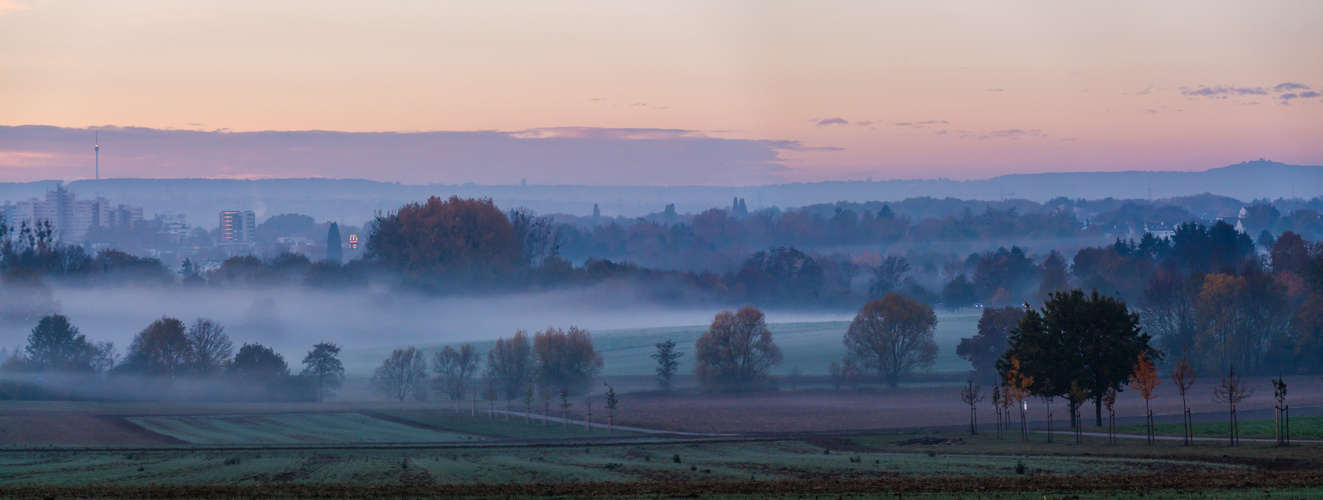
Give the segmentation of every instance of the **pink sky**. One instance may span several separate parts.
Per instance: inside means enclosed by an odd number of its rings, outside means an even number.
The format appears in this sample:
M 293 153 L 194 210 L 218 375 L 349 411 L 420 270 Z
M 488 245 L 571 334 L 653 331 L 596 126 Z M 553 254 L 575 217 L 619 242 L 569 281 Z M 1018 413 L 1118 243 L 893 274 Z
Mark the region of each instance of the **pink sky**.
M 96 2 L 0 0 L 0 125 L 114 126 L 206 131 L 497 131 L 532 140 L 531 130 L 642 129 L 667 129 L 660 141 L 700 138 L 795 142 L 798 147 L 777 149 L 779 168 L 757 181 L 935 177 L 980 178 L 1015 172 L 1152 169 L 1201 170 L 1261 157 L 1295 164 L 1323 164 L 1323 29 L 1323 3 L 1181 2 L 388 2 Z M 81 153 L 0 137 L 0 181 L 78 177 Z M 332 176 L 312 166 L 284 169 L 263 164 L 259 170 L 195 164 L 185 170 L 201 176 Z M 481 181 L 472 171 L 382 166 L 372 171 L 377 178 L 460 182 Z M 122 176 L 170 177 L 180 169 L 113 155 L 108 143 L 103 161 L 119 161 Z M 673 183 L 738 183 L 739 171 L 714 176 L 679 170 Z M 588 164 L 564 172 L 590 180 L 613 164 Z M 612 140 L 636 141 L 642 136 L 619 133 Z

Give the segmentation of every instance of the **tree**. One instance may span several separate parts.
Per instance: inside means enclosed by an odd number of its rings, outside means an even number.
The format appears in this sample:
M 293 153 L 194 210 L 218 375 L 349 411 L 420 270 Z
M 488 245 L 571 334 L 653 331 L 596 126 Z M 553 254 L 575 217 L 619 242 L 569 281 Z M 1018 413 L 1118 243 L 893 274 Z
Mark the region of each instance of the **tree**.
M 1192 424 L 1186 397 L 1189 390 L 1198 378 L 1198 376 L 1192 368 L 1184 355 L 1181 360 L 1177 362 L 1176 368 L 1170 372 L 1172 378 L 1182 399 L 1182 415 L 1184 431 L 1184 445 L 1191 445 L 1192 433 Z
M 514 400 L 531 382 L 534 375 L 535 365 L 527 334 L 520 329 L 509 339 L 501 338 L 497 340 L 492 349 L 487 353 L 486 378 L 491 381 L 498 395 L 508 401 Z
M 1237 405 L 1252 394 L 1252 389 L 1247 389 L 1235 371 L 1235 367 L 1231 366 L 1219 385 L 1214 388 L 1213 402 L 1228 404 L 1229 412 L 1229 446 L 1235 446 L 1238 442 Z
M 569 395 L 568 391 L 562 390 L 559 395 L 560 399 L 560 406 L 562 410 L 562 418 L 563 428 L 568 427 L 568 409 L 573 406 L 573 403 L 568 400 Z
M 244 343 L 237 352 L 233 361 L 227 368 L 228 373 L 247 388 L 255 389 L 255 393 L 248 396 L 259 399 L 272 398 L 289 377 L 289 368 L 284 358 L 269 347 L 254 343 L 252 344 Z
M 573 325 L 568 331 L 552 328 L 534 335 L 533 348 L 537 374 L 536 379 L 544 386 L 574 395 L 587 392 L 594 378 L 603 367 L 603 358 L 595 351 L 590 333 Z
M 786 373 L 785 378 L 789 384 L 792 391 L 796 390 L 802 381 L 803 373 L 801 369 L 797 366 L 793 367 Z
M 1038 293 L 1038 299 L 1042 301 L 1047 299 L 1051 293 L 1069 289 L 1070 281 L 1067 266 L 1064 256 L 1056 250 L 1051 250 L 1041 266 L 1042 279 Z
M 765 381 L 768 370 L 782 361 L 782 354 L 766 324 L 764 314 L 753 306 L 747 306 L 736 312 L 724 311 L 717 314 L 709 327 L 695 343 L 695 374 L 701 384 L 709 390 L 745 391 L 755 388 Z
M 870 297 L 881 298 L 897 290 L 900 284 L 909 273 L 911 268 L 907 260 L 903 256 L 887 255 L 873 271 L 869 289 Z
M 972 305 L 977 301 L 976 293 L 972 283 L 964 273 L 960 273 L 943 287 L 942 292 L 942 299 L 946 307 L 953 309 L 959 310 Z
M 196 372 L 206 374 L 215 372 L 223 368 L 228 363 L 233 352 L 233 343 L 224 332 L 224 327 L 212 320 L 199 318 L 190 327 L 186 334 L 193 354 L 193 367 Z
M 1021 423 L 1021 436 L 1023 441 L 1028 441 L 1028 433 L 1024 402 L 1030 395 L 1035 382 L 1034 377 L 1023 372 L 1020 361 L 1012 356 L 1002 372 L 1003 396 L 1003 401 L 1019 410 Z
M 328 228 L 326 248 L 326 260 L 331 262 L 338 263 L 343 262 L 343 249 L 341 236 L 337 222 L 332 222 Z
M 185 326 L 180 320 L 168 316 L 155 321 L 135 336 L 119 369 L 133 374 L 169 378 L 176 378 L 185 374 L 194 360 L 192 345 L 187 336 Z
M 649 356 L 657 362 L 656 371 L 658 386 L 663 390 L 670 390 L 672 378 L 677 371 L 679 363 L 678 361 L 685 353 L 675 351 L 676 344 L 672 339 L 656 344 L 656 352 Z
M 99 351 L 97 347 L 86 340 L 85 336 L 79 333 L 79 329 L 71 324 L 66 316 L 58 314 L 43 316 L 27 338 L 28 344 L 26 348 L 27 361 L 32 368 L 39 371 L 82 372 L 95 371 L 95 359 Z
M 406 204 L 392 214 L 377 217 L 367 240 L 365 256 L 411 280 L 425 283 L 442 276 L 453 276 L 481 278 L 517 266 L 521 255 L 521 246 L 505 213 L 499 210 L 490 199 L 469 199 L 453 196 L 446 200 L 431 196 L 425 203 Z
M 860 361 L 865 368 L 874 370 L 882 376 L 891 387 L 896 387 L 900 379 L 917 368 L 928 368 L 934 363 L 938 349 L 933 337 L 937 321 L 936 315 L 930 306 L 892 292 L 881 299 L 871 301 L 862 307 L 850 325 L 842 340 L 850 356 Z
M 455 402 L 457 411 L 459 402 L 464 400 L 478 370 L 479 356 L 471 344 L 464 344 L 457 350 L 450 345 L 435 353 L 434 357 L 433 372 L 437 375 L 433 382 L 433 388 L 444 394 L 451 400 Z
M 1007 307 L 998 308 L 984 308 L 977 325 L 977 334 L 970 338 L 962 339 L 956 349 L 956 355 L 970 362 L 974 369 L 974 376 L 977 380 L 989 382 L 997 379 L 996 363 L 1009 346 L 1008 342 L 1010 331 L 1017 327 L 1026 312 L 1022 307 Z
M 1162 269 L 1153 276 L 1139 301 L 1137 309 L 1140 313 L 1144 329 L 1155 337 L 1157 345 L 1166 352 L 1174 353 L 1186 349 L 1194 348 L 1199 327 L 1196 312 L 1195 298 L 1199 294 L 1197 280 L 1187 278 L 1176 272 Z
M 390 356 L 374 372 L 371 378 L 371 383 L 374 390 L 387 397 L 401 401 L 408 399 L 414 399 L 421 400 L 426 398 L 425 384 L 427 377 L 427 362 L 422 352 L 411 346 L 405 349 L 395 349 Z
M 612 432 L 614 428 L 614 419 L 618 406 L 619 400 L 614 391 L 613 386 L 604 383 L 608 388 L 606 395 L 606 408 L 608 412 L 608 432 Z
M 1250 373 L 1261 373 L 1267 370 L 1269 353 L 1284 351 L 1290 343 L 1292 309 L 1284 286 L 1255 268 L 1247 268 L 1240 275 L 1212 274 L 1205 276 L 1198 296 L 1196 308 L 1199 328 L 1194 347 L 1205 369 L 1223 371 L 1233 364 Z
M 1287 385 L 1280 375 L 1275 379 L 1270 380 L 1274 387 L 1274 397 L 1277 402 L 1275 409 L 1275 429 L 1276 445 L 1283 446 L 1289 445 L 1289 407 L 1285 402 L 1287 395 Z
M 970 407 L 970 431 L 971 435 L 977 435 L 977 412 L 976 405 L 983 401 L 984 397 L 980 385 L 969 379 L 961 391 L 961 400 Z
M 1153 361 L 1147 358 L 1145 353 L 1141 352 L 1138 356 L 1137 360 L 1132 369 L 1130 387 L 1139 392 L 1145 401 L 1146 412 L 1147 442 L 1150 446 L 1154 443 L 1153 430 L 1153 418 L 1149 403 L 1154 397 L 1154 391 L 1161 382 L 1159 378 Z
M 1095 402 L 1096 425 L 1102 426 L 1102 398 L 1110 387 L 1118 389 L 1130 380 L 1135 359 L 1143 352 L 1149 359 L 1160 360 L 1161 353 L 1149 345 L 1150 338 L 1139 325 L 1138 315 L 1129 312 L 1124 301 L 1093 292 L 1087 296 L 1080 290 L 1053 293 L 1040 311 L 1028 311 L 1011 335 L 1009 348 L 997 364 L 998 370 L 1004 374 L 1012 357 L 1023 363 L 1022 370 L 1034 378 L 1033 394 L 1040 396 L 1065 396 L 1073 382 L 1088 391 L 1089 398 Z
M 344 367 L 339 358 L 341 347 L 335 343 L 323 342 L 314 345 L 302 361 L 304 366 L 303 375 L 313 378 L 316 388 L 316 401 L 323 401 L 341 386 L 344 376 Z

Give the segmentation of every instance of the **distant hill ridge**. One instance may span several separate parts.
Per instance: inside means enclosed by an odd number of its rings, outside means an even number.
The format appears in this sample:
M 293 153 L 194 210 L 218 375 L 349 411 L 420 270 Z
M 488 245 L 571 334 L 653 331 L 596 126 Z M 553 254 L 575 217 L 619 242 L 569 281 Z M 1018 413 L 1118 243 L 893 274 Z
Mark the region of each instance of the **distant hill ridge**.
M 1259 160 L 1196 172 L 1165 171 L 1079 172 L 1011 174 L 980 180 L 921 179 L 874 181 L 834 181 L 739 187 L 701 186 L 636 186 L 436 184 L 414 185 L 357 179 L 299 178 L 244 180 L 220 179 L 144 179 L 122 178 L 72 181 L 65 185 L 82 198 L 100 195 L 115 203 L 143 206 L 145 214 L 184 213 L 192 224 L 212 227 L 219 211 L 233 209 L 256 210 L 260 217 L 293 212 L 310 215 L 318 219 L 360 224 L 371 219 L 375 211 L 389 211 L 405 203 L 437 196 L 491 197 L 501 207 L 525 206 L 541 213 L 589 214 L 597 203 L 604 215 L 640 216 L 658 211 L 671 202 L 682 213 L 729 206 L 734 197 L 744 198 L 750 209 L 770 206 L 795 207 L 841 201 L 893 201 L 922 196 L 979 200 L 1024 199 L 1041 203 L 1059 197 L 1091 199 L 1109 198 L 1156 199 L 1209 193 L 1247 201 L 1264 198 L 1312 198 L 1323 194 L 1323 166 L 1306 166 Z M 60 181 L 42 181 L 21 183 L 0 183 L 0 200 L 12 201 L 41 196 Z

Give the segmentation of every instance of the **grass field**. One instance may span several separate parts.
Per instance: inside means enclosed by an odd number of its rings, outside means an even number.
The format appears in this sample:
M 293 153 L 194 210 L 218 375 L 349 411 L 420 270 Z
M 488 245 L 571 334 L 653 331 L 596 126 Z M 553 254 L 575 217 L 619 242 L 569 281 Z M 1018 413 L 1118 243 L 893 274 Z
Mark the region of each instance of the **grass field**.
M 1290 419 L 1291 439 L 1323 440 L 1323 417 L 1295 417 Z M 1267 419 L 1258 420 L 1242 420 L 1238 422 L 1241 438 L 1251 438 L 1274 439 L 1275 420 Z M 1229 422 L 1215 422 L 1195 423 L 1193 427 L 1194 435 L 1201 437 L 1229 437 Z M 1183 426 L 1179 424 L 1159 424 L 1154 426 L 1155 433 L 1159 435 L 1180 436 L 1183 432 Z M 1117 433 L 1138 434 L 1146 433 L 1146 427 L 1142 425 L 1118 426 Z
M 606 429 L 600 428 L 585 429 L 584 425 L 571 423 L 567 425 L 553 420 L 543 424 L 536 415 L 541 414 L 537 409 L 533 410 L 535 415 L 526 420 L 521 416 L 513 415 L 507 420 L 504 414 L 498 413 L 492 418 L 472 417 L 467 407 L 457 414 L 449 409 L 440 411 L 424 410 L 383 410 L 372 414 L 386 416 L 396 421 L 405 421 L 449 431 L 482 436 L 491 439 L 558 439 L 592 437 L 622 437 L 637 436 L 641 434 L 617 429 L 609 433 Z M 594 415 L 594 423 L 604 423 L 605 419 Z M 570 415 L 570 420 L 581 419 L 582 415 L 577 413 Z M 553 411 L 552 418 L 560 416 Z M 524 411 L 520 408 L 514 411 Z
M 188 443 L 209 445 L 228 444 L 238 445 L 293 444 L 433 442 L 471 441 L 480 438 L 471 434 L 446 432 L 418 427 L 371 417 L 362 413 L 285 413 L 191 416 L 156 416 L 128 417 L 129 421 L 151 431 L 173 437 Z
M 810 440 L 788 439 L 767 441 L 501 447 L 495 448 L 476 446 L 447 449 L 209 451 L 96 452 L 17 452 L 0 454 L 0 484 L 256 484 L 285 482 L 383 484 L 422 483 L 501 483 L 590 482 L 827 479 L 856 479 L 886 477 L 932 477 L 936 476 L 1005 477 L 1020 475 L 1016 464 L 1026 463 L 1025 475 L 1069 475 L 1139 474 L 1178 471 L 1190 473 L 1246 470 L 1243 466 L 1161 458 L 1087 456 L 1008 456 L 956 453 L 953 447 L 884 451 L 839 438 L 825 443 Z
M 689 353 L 707 325 L 687 326 L 592 331 L 595 347 L 604 359 L 603 376 L 652 375 L 656 363 L 649 357 L 655 350 L 655 344 L 674 339 L 680 351 Z M 776 323 L 768 325 L 784 355 L 784 361 L 772 372 L 782 374 L 797 367 L 806 375 L 820 375 L 828 373 L 827 367 L 830 362 L 839 360 L 845 351 L 841 340 L 849 325 L 847 321 Z M 934 337 L 939 347 L 937 360 L 932 368 L 933 372 L 958 372 L 970 370 L 969 364 L 954 353 L 959 340 L 974 335 L 979 316 L 975 314 L 940 316 Z M 361 376 L 370 373 L 391 351 L 387 348 L 346 351 L 343 356 L 347 372 Z M 686 355 L 680 359 L 679 373 L 690 373 L 693 369 L 692 355 Z M 418 344 L 428 355 L 448 344 Z M 485 352 L 493 343 L 489 341 L 473 343 L 480 352 Z

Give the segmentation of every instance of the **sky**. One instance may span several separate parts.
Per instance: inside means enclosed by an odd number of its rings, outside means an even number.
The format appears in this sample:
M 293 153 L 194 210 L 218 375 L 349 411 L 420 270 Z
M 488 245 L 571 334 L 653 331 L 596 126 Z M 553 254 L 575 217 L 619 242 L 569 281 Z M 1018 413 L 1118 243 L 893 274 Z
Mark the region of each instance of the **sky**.
M 631 2 L 349 2 L 0 0 L 0 127 L 0 181 L 92 177 L 89 126 L 102 129 L 102 166 L 118 177 L 360 177 L 403 182 L 712 184 L 726 185 L 854 179 L 934 178 L 979 179 L 1010 173 L 1128 170 L 1201 170 L 1261 158 L 1296 164 L 1323 165 L 1323 2 L 822 2 Z M 300 156 L 324 136 L 307 131 L 371 133 Z M 401 159 L 389 138 L 397 135 L 420 145 Z M 61 127 L 37 134 L 21 124 Z M 537 158 L 549 158 L 556 168 L 539 169 Z M 145 128 L 158 134 L 144 143 Z

